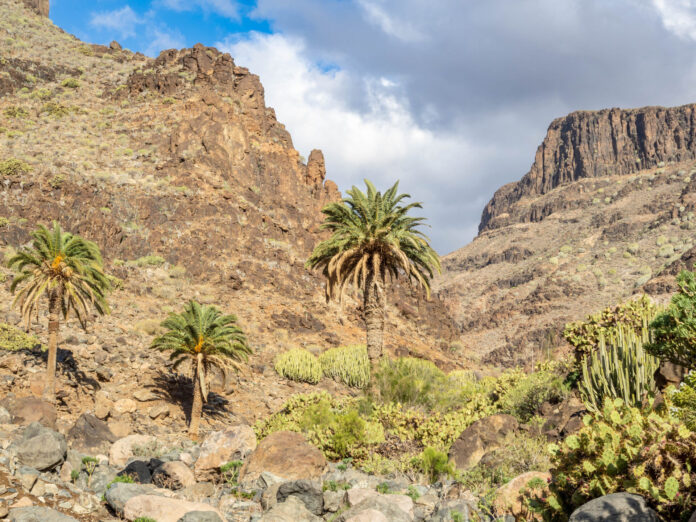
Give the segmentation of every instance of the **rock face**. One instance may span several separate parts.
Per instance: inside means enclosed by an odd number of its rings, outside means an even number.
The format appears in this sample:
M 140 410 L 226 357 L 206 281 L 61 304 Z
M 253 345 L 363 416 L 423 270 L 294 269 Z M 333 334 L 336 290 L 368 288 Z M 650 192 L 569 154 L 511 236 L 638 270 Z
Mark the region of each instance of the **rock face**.
M 625 493 L 614 493 L 593 500 L 585 504 L 573 512 L 570 517 L 569 522 L 601 522 L 610 520 L 613 522 L 657 522 L 659 519 L 655 511 L 648 507 L 643 497 L 637 495 Z
M 477 421 L 464 430 L 451 447 L 449 457 L 454 460 L 457 468 L 465 470 L 475 466 L 484 455 L 499 448 L 500 444 L 507 434 L 518 430 L 518 421 L 512 415 L 498 414 Z
M 245 462 L 240 472 L 240 482 L 248 482 L 257 480 L 261 475 L 265 471 L 286 479 L 309 479 L 318 478 L 325 470 L 327 463 L 322 453 L 316 448 L 310 445 L 302 435 L 298 433 L 285 431 L 279 431 L 267 436 Z

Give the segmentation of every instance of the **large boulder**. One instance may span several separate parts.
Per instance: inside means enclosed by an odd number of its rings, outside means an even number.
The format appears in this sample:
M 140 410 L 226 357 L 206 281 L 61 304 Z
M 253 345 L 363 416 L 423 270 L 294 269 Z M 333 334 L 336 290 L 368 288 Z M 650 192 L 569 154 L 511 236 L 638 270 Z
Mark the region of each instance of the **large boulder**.
M 151 518 L 159 522 L 177 522 L 183 517 L 189 513 L 194 512 L 212 512 L 224 520 L 223 515 L 216 509 L 208 504 L 185 501 L 185 500 L 152 495 L 141 495 L 130 498 L 124 506 L 123 514 L 124 518 L 131 521 L 141 517 L 146 517 Z
M 450 459 L 454 461 L 457 469 L 466 470 L 476 466 L 484 455 L 499 448 L 501 443 L 507 434 L 515 431 L 520 427 L 517 421 L 512 415 L 497 414 L 478 420 L 463 431 L 451 447 L 449 455 Z
M 68 433 L 68 440 L 72 449 L 89 455 L 98 454 L 103 454 L 108 452 L 110 445 L 118 439 L 111 431 L 105 422 L 88 413 L 83 413 L 77 420 Z
M 26 507 L 11 509 L 7 520 L 10 522 L 77 522 L 77 519 L 66 515 L 50 508 L 37 506 L 29 506 L 31 507 Z
M 122 515 L 126 502 L 135 496 L 147 495 L 152 493 L 152 488 L 143 485 L 131 483 L 122 483 L 118 482 L 112 484 L 106 490 L 104 496 L 107 503 L 117 515 Z
M 67 443 L 63 435 L 43 426 L 37 422 L 31 424 L 25 429 L 21 439 L 17 444 L 15 449 L 18 460 L 22 464 L 36 469 L 42 471 L 52 469 L 59 465 L 64 461 L 67 451 Z
M 195 464 L 194 469 L 197 476 L 204 476 L 218 471 L 221 465 L 233 460 L 242 460 L 257 448 L 256 436 L 252 428 L 246 425 L 239 425 L 228 428 L 224 431 L 216 431 L 208 434 L 201 445 L 200 454 Z
M 551 478 L 551 474 L 547 472 L 538 472 L 532 471 L 520 475 L 514 478 L 506 484 L 497 489 L 494 504 L 494 508 L 499 515 L 510 514 L 521 519 L 525 516 L 525 506 L 524 501 L 520 493 L 521 489 L 526 488 L 528 483 L 534 479 L 540 479 L 545 487 Z
M 621 492 L 608 495 L 594 499 L 576 509 L 570 516 L 569 522 L 602 522 L 606 521 L 619 522 L 656 522 L 660 520 L 655 512 L 647 506 L 644 498 L 638 495 Z
M 9 412 L 12 417 L 12 423 L 22 425 L 28 425 L 32 423 L 37 422 L 49 428 L 54 429 L 56 424 L 57 414 L 54 406 L 48 402 L 34 397 L 28 397 L 16 398 L 12 396 L 7 396 L 0 404 Z
M 109 462 L 111 466 L 121 467 L 125 466 L 129 459 L 134 456 L 134 448 L 147 445 L 154 442 L 155 438 L 149 435 L 137 435 L 130 435 L 120 439 L 113 443 L 109 452 Z
M 356 495 L 354 499 L 362 498 L 362 500 L 356 504 L 352 505 L 350 499 L 348 503 L 351 507 L 336 519 L 340 522 L 345 522 L 349 521 L 356 522 L 371 520 L 387 520 L 391 522 L 412 522 L 414 519 L 414 508 L 412 499 L 404 495 L 385 495 L 374 492 L 366 493 L 363 495 Z M 403 499 L 408 499 L 408 502 Z
M 307 509 L 304 503 L 298 497 L 291 496 L 284 502 L 278 504 L 267 512 L 260 518 L 259 522 L 322 522 L 321 518 L 315 515 Z
M 191 511 L 180 518 L 178 522 L 226 522 L 217 513 L 210 511 Z
M 193 486 L 196 482 L 193 472 L 182 461 L 172 461 L 161 464 L 152 474 L 152 483 L 158 486 L 176 490 L 188 487 Z
M 319 478 L 327 468 L 327 462 L 320 450 L 309 444 L 302 434 L 286 431 L 274 432 L 262 441 L 256 449 L 246 460 L 240 472 L 240 481 L 246 482 L 255 481 L 260 477 L 262 472 L 267 471 L 279 477 L 290 480 Z
M 294 496 L 301 500 L 309 511 L 316 515 L 320 515 L 324 512 L 323 505 L 323 492 L 321 483 L 318 481 L 306 480 L 302 479 L 283 483 L 278 486 L 276 496 L 277 503 L 283 503 L 289 496 Z

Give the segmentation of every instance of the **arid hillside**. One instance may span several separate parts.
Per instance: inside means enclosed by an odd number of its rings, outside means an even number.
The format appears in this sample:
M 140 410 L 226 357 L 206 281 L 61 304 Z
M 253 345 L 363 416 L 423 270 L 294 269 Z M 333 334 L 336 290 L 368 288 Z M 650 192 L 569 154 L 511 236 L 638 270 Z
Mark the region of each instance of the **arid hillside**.
M 559 335 L 564 324 L 643 291 L 643 285 L 693 247 L 696 140 L 696 105 L 673 108 L 651 107 L 633 110 L 612 109 L 595 112 L 576 112 L 552 122 L 530 170 L 519 182 L 506 185 L 498 190 L 483 212 L 479 235 L 472 243 L 445 257 L 445 271 L 437 289 L 461 326 L 464 349 L 475 360 L 497 366 L 526 365 L 564 344 Z M 668 284 L 647 284 L 644 289 L 662 300 L 669 296 Z

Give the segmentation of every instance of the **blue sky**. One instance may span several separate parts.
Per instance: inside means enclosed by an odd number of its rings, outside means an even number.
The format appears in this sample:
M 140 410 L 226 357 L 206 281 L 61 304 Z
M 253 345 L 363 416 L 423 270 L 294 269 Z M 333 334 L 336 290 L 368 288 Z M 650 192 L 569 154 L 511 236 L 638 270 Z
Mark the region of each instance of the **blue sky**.
M 401 179 L 400 187 L 424 203 L 422 211 L 432 226 L 430 237 L 439 253 L 448 253 L 474 238 L 483 207 L 500 185 L 518 180 L 528 171 L 551 120 L 576 110 L 594 110 L 611 107 L 670 106 L 696 102 L 696 0 L 136 0 L 51 0 L 51 17 L 56 24 L 85 41 L 106 44 L 115 39 L 127 48 L 155 56 L 163 49 L 204 43 L 230 53 L 237 63 L 260 75 L 268 102 L 291 133 L 294 145 L 305 158 L 314 147 L 324 151 L 328 175 L 343 191 L 367 177 L 383 188 Z

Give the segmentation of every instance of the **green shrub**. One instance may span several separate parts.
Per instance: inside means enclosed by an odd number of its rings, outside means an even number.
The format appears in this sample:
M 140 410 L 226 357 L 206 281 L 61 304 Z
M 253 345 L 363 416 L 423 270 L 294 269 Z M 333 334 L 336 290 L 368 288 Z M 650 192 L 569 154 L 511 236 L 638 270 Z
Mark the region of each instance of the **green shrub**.
M 306 350 L 296 348 L 283 353 L 276 357 L 274 367 L 277 373 L 282 376 L 295 381 L 315 384 L 319 382 L 322 376 L 322 370 L 321 365 L 315 356 Z
M 71 110 L 67 107 L 59 103 L 49 102 L 43 105 L 40 112 L 56 118 L 60 118 L 70 114 Z
M 356 410 L 349 410 L 348 412 L 337 417 L 331 443 L 334 451 L 339 457 L 344 458 L 350 455 L 350 450 L 365 443 L 367 439 L 366 422 L 361 418 Z
M 243 462 L 239 460 L 234 460 L 224 464 L 220 466 L 220 472 L 223 478 L 229 485 L 233 486 L 237 485 L 240 470 L 242 466 Z
M 380 398 L 383 402 L 399 403 L 405 406 L 419 406 L 431 411 L 442 398 L 442 392 L 446 390 L 449 382 L 445 374 L 431 362 L 426 360 L 407 357 L 393 360 L 386 359 L 382 361 L 375 378 L 376 384 L 379 390 Z
M 40 344 L 38 340 L 35 336 L 27 334 L 15 327 L 5 323 L 0 323 L 0 350 L 14 351 L 19 350 L 30 350 Z
M 690 430 L 696 431 L 696 372 L 691 371 L 684 379 L 677 390 L 673 390 L 670 397 L 676 409 L 675 413 L 676 417 L 683 421 Z
M 564 382 L 564 376 L 548 371 L 540 371 L 527 375 L 520 379 L 505 392 L 500 399 L 500 406 L 503 411 L 515 416 L 521 422 L 526 423 L 536 414 L 541 404 L 547 401 L 555 403 L 559 402 L 566 398 L 569 392 Z
M 356 345 L 354 346 L 347 346 L 329 349 L 320 355 L 318 359 L 324 375 L 352 387 L 363 388 L 369 384 L 370 376 L 370 364 L 365 345 Z
M 155 255 L 147 255 L 149 256 L 144 256 L 137 259 L 126 262 L 126 266 L 140 267 L 155 266 L 159 266 L 165 263 L 166 261 L 163 257 Z
M 670 417 L 668 413 L 646 412 L 625 405 L 621 399 L 606 400 L 601 412 L 584 417 L 584 427 L 577 433 L 566 438 L 564 442 L 550 447 L 553 454 L 551 492 L 542 509 L 548 519 L 562 520 L 577 507 L 594 498 L 619 491 L 640 494 L 666 520 L 686 520 L 696 507 L 696 500 L 692 496 L 696 465 L 696 435 L 678 420 Z
M 23 107 L 11 106 L 5 109 L 4 112 L 5 116 L 12 118 L 29 118 L 29 113 Z
M 126 474 L 122 475 L 118 475 L 108 483 L 105 489 L 107 489 L 108 490 L 111 485 L 117 483 L 135 483 L 135 479 L 130 475 L 129 474 Z
M 134 522 L 157 522 L 156 520 L 148 517 L 137 517 Z
M 74 89 L 79 87 L 80 85 L 79 81 L 77 79 L 73 78 L 65 78 L 61 83 L 62 86 L 68 88 Z
M 7 227 L 5 226 L 9 225 L 10 221 L 8 218 L 4 217 L 0 217 L 0 228 Z
M 449 461 L 448 455 L 444 452 L 432 447 L 428 447 L 423 450 L 420 456 L 413 460 L 416 466 L 420 468 L 421 472 L 427 476 L 431 483 L 437 482 L 443 476 L 450 476 L 455 474 L 453 465 Z
M 0 161 L 0 176 L 6 177 L 10 177 L 20 175 L 27 174 L 32 171 L 32 166 L 23 161 L 13 158 L 7 159 L 9 160 Z

